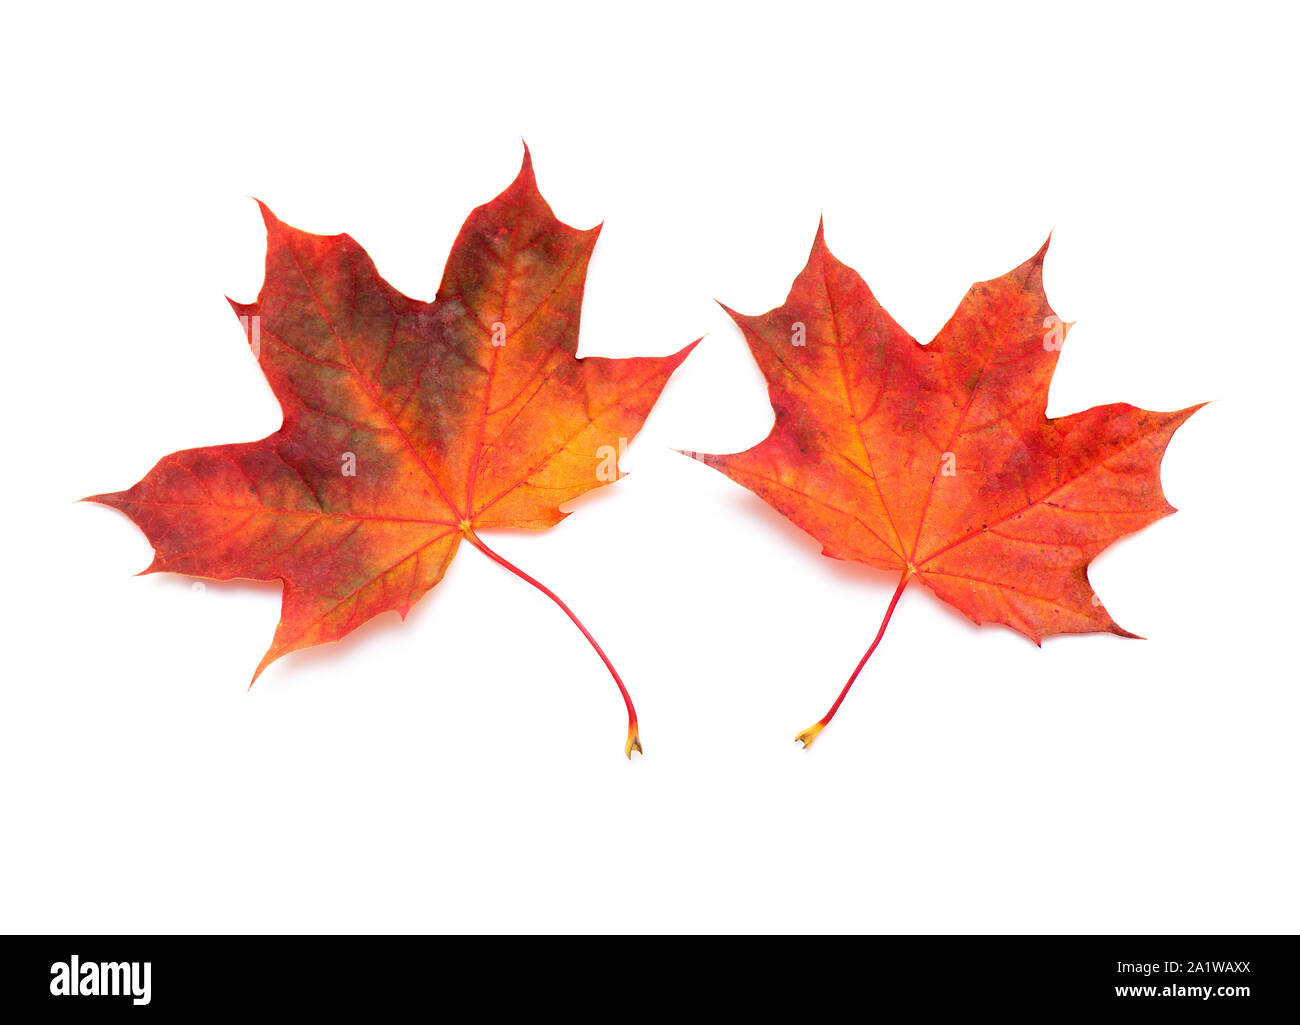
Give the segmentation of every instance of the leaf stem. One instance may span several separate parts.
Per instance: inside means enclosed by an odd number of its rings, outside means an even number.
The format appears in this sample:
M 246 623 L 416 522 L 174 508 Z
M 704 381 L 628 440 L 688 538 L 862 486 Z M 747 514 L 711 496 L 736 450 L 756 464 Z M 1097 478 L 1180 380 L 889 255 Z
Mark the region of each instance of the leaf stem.
M 904 572 L 890 602 L 874 639 L 826 714 L 811 727 L 797 735 L 796 741 L 802 743 L 805 750 L 811 747 L 816 738 L 835 715 L 858 676 L 879 644 L 903 592 L 915 571 L 910 565 Z
M 565 602 L 551 590 L 526 572 L 514 565 L 485 544 L 469 526 L 462 526 L 462 531 L 467 540 L 491 559 L 540 591 L 553 601 L 572 621 L 599 656 L 612 676 L 624 700 L 628 714 L 629 725 L 625 753 L 629 759 L 633 750 L 643 753 L 639 735 L 637 715 L 631 697 L 613 664 L 592 635 Z

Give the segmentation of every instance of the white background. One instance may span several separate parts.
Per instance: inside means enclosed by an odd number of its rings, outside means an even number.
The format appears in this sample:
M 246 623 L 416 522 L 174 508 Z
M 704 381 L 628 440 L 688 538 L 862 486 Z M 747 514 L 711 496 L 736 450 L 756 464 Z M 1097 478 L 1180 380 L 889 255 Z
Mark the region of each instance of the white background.
M 0 704 L 0 926 L 6 931 L 1296 931 L 1299 926 L 1295 657 L 1296 131 L 1295 14 L 1282 5 L 1010 7 L 823 6 L 421 5 L 22 8 L 8 11 L 0 73 L 4 91 L 4 665 Z M 430 299 L 462 218 L 510 183 L 526 140 L 532 149 L 542 193 L 570 225 L 605 224 L 589 278 L 580 345 L 588 355 L 663 354 L 705 334 L 623 462 L 629 478 L 575 504 L 576 514 L 550 533 L 488 535 L 489 542 L 568 599 L 619 665 L 639 706 L 646 757 L 623 759 L 623 706 L 599 662 L 553 605 L 468 547 L 404 625 L 386 615 L 330 647 L 288 657 L 245 691 L 278 617 L 279 586 L 133 577 L 151 551 L 126 518 L 76 498 L 130 486 L 168 451 L 270 434 L 280 417 L 223 296 L 252 300 L 261 282 L 264 234 L 252 195 L 304 230 L 351 233 L 398 289 Z M 1051 389 L 1052 416 L 1115 400 L 1163 410 L 1216 399 L 1176 434 L 1164 464 L 1165 491 L 1181 512 L 1108 549 L 1091 571 L 1109 611 L 1146 641 L 1087 635 L 1034 644 L 1002 627 L 978 628 L 914 587 L 839 717 L 807 754 L 791 738 L 823 713 L 874 632 L 896 580 L 821 557 L 814 541 L 723 476 L 670 450 L 737 451 L 761 440 L 773 420 L 761 377 L 716 299 L 753 314 L 782 303 L 824 212 L 828 242 L 915 337 L 930 339 L 972 282 L 1005 273 L 1054 233 L 1045 279 L 1056 312 L 1076 322 Z

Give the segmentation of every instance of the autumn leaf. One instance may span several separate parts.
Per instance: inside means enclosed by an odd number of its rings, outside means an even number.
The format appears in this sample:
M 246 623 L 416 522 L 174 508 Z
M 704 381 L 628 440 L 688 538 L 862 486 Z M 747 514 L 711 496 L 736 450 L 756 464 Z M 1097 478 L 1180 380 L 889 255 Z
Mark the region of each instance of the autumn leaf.
M 1042 270 L 1047 244 L 1028 261 L 1000 278 L 974 285 L 933 341 L 921 346 L 887 315 L 860 276 L 829 253 L 820 225 L 809 259 L 783 305 L 758 317 L 727 311 L 740 327 L 768 383 L 776 424 L 764 442 L 732 456 L 693 454 L 758 495 L 821 543 L 824 555 L 901 573 L 899 583 L 875 638 L 825 717 L 797 737 L 807 748 L 830 721 L 881 638 L 905 588 L 914 578 L 978 623 L 999 622 L 1035 640 L 1061 633 L 1107 632 L 1133 638 L 1110 617 L 1089 585 L 1086 566 L 1108 544 L 1174 511 L 1162 493 L 1158 467 L 1172 434 L 1199 406 L 1162 414 L 1116 403 L 1053 419 L 1045 417 L 1049 386 L 1068 326 L 1053 313 L 1043 291 Z
M 252 677 L 289 652 L 338 639 L 388 610 L 401 615 L 441 580 L 462 539 L 543 592 L 570 617 L 603 660 L 623 695 L 629 719 L 626 753 L 641 749 L 634 705 L 613 665 L 570 609 L 553 592 L 486 546 L 477 531 L 496 528 L 548 529 L 566 516 L 560 505 L 617 478 L 616 455 L 639 429 L 671 374 L 693 346 L 670 356 L 622 359 L 576 356 L 584 281 L 599 227 L 581 232 L 558 221 L 538 191 L 527 150 L 518 177 L 499 197 L 472 212 L 457 237 L 433 303 L 407 298 L 385 282 L 363 249 L 349 235 L 317 236 L 287 226 L 261 205 L 268 235 L 265 282 L 255 304 L 231 303 L 283 412 L 283 427 L 261 441 L 193 449 L 166 456 L 133 489 L 90 499 L 122 510 L 144 531 L 157 552 L 146 572 L 166 571 L 219 580 L 239 578 L 283 581 L 282 616 L 271 645 Z

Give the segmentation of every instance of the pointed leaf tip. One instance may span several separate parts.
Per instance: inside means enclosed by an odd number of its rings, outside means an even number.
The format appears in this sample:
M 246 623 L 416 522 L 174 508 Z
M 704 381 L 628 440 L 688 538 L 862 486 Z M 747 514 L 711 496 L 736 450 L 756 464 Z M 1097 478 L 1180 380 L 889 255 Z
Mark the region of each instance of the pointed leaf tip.
M 824 216 L 820 215 L 813 245 L 813 251 L 816 251 L 818 248 L 825 249 Z
M 524 152 L 519 171 L 516 177 L 516 183 L 530 186 L 536 192 L 536 183 L 535 172 L 529 147 L 523 143 Z
M 257 205 L 268 231 L 275 226 L 281 223 L 279 218 L 270 209 L 268 205 L 259 198 L 252 197 Z
M 714 300 L 738 326 L 743 327 L 747 324 L 758 318 L 738 312 L 719 300 Z

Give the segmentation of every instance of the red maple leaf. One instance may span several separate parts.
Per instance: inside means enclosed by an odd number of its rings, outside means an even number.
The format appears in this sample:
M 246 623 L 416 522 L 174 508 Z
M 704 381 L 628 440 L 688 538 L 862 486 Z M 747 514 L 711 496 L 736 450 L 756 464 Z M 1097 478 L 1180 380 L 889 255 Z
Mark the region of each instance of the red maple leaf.
M 527 150 L 518 177 L 499 197 L 472 212 L 453 245 L 435 300 L 428 303 L 403 296 L 382 279 L 364 250 L 348 235 L 318 236 L 291 228 L 261 206 L 268 233 L 265 282 L 255 304 L 232 303 L 285 417 L 281 428 L 261 441 L 193 449 L 166 456 L 133 489 L 90 499 L 122 510 L 145 531 L 157 554 L 146 572 L 168 571 L 219 580 L 239 578 L 283 581 L 282 616 L 273 641 L 252 678 L 285 653 L 341 638 L 381 612 L 401 615 L 441 580 L 462 539 L 542 591 L 572 619 L 607 666 L 625 700 L 629 722 L 626 753 L 640 749 L 635 708 L 614 666 L 575 615 L 553 592 L 486 546 L 477 531 L 490 528 L 548 528 L 563 519 L 560 505 L 619 476 L 609 470 L 692 345 L 671 356 L 616 359 L 576 356 L 584 281 L 599 228 L 581 232 L 559 222 L 538 192 Z
M 1199 406 L 1162 414 L 1116 403 L 1057 418 L 1046 418 L 1048 389 L 1068 326 L 1052 312 L 1042 288 L 1042 267 L 1047 246 L 1007 275 L 974 285 L 933 341 L 921 346 L 885 313 L 861 277 L 830 254 L 820 226 L 810 256 L 783 305 L 759 317 L 728 312 L 741 328 L 767 382 L 776 422 L 766 440 L 741 454 L 695 456 L 757 494 L 820 542 L 826 555 L 900 573 L 900 580 L 875 638 L 827 714 L 797 738 L 808 748 L 833 715 L 878 644 L 906 585 L 915 578 L 977 623 L 1000 622 L 1036 641 L 1053 634 L 1105 631 L 1133 638 L 1112 620 L 1089 585 L 1086 566 L 1108 544 L 1174 511 L 1160 489 L 1159 466 L 1170 436 Z

